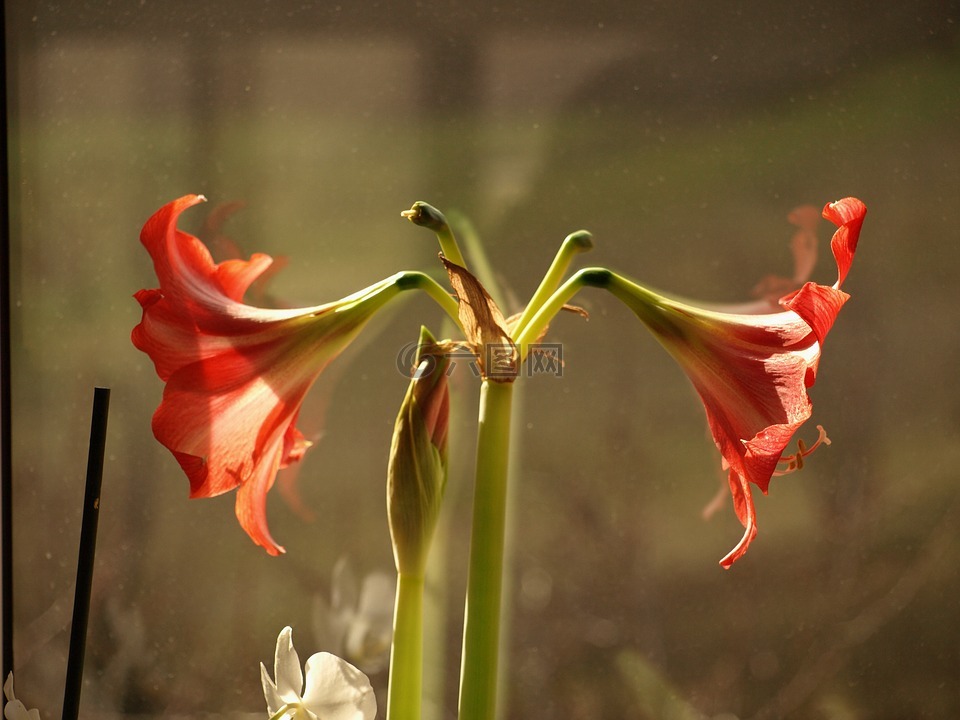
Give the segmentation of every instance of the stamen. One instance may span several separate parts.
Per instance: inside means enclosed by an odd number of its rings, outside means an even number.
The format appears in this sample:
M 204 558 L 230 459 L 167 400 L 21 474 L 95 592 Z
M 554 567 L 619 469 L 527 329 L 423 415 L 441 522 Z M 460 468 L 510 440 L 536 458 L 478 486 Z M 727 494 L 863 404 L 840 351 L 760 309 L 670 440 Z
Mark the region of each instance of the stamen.
M 275 714 L 271 716 L 270 720 L 280 720 L 289 714 L 293 718 L 297 713 L 299 709 L 299 703 L 285 703 Z
M 803 459 L 806 448 L 804 441 L 802 439 L 798 439 L 797 445 L 798 447 L 798 451 L 795 456 L 796 470 L 801 470 L 803 467 Z
M 786 465 L 781 469 L 776 470 L 772 476 L 782 476 L 800 470 L 804 467 L 804 458 L 810 455 L 821 445 L 830 445 L 831 441 L 827 436 L 823 426 L 817 425 L 819 436 L 815 443 L 808 448 L 802 439 L 798 439 L 797 443 L 798 451 L 794 455 L 782 456 L 779 462 Z

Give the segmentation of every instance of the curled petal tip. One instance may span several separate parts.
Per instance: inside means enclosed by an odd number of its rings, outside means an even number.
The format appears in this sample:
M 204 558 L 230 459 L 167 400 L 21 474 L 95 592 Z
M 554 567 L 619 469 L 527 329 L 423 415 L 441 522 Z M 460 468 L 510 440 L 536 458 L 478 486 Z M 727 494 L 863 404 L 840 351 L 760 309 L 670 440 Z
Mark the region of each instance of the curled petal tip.
M 728 482 L 733 498 L 736 515 L 744 527 L 744 532 L 739 542 L 719 563 L 725 569 L 730 569 L 734 562 L 745 554 L 749 546 L 757 534 L 756 518 L 755 509 L 751 495 L 749 481 L 744 477 L 732 469 L 728 476 Z
M 751 522 L 745 529 L 741 539 L 735 547 L 723 558 L 719 562 L 720 566 L 725 570 L 729 570 L 738 559 L 745 555 L 749 546 L 757 534 L 757 529 L 755 524 Z
M 207 198 L 201 194 L 188 194 L 168 204 L 169 208 L 173 209 L 177 212 L 182 211 L 193 206 L 207 201 Z
M 835 288 L 839 289 L 845 280 L 857 248 L 860 233 L 867 209 L 864 203 L 855 197 L 847 197 L 825 205 L 822 216 L 839 227 L 831 240 L 831 246 L 838 268 L 838 278 Z
M 846 197 L 826 204 L 823 210 L 823 217 L 838 225 L 844 224 L 857 219 L 862 219 L 866 213 L 866 206 L 862 201 L 854 197 Z

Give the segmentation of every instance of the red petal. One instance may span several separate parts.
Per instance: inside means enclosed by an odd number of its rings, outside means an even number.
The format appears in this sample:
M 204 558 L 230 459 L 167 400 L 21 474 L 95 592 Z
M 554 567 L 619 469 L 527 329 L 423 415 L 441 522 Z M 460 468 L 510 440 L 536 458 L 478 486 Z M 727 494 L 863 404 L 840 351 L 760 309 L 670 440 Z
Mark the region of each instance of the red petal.
M 831 246 L 838 269 L 838 281 L 832 288 L 808 282 L 799 290 L 782 298 L 780 302 L 782 306 L 795 312 L 813 329 L 819 343 L 823 343 L 839 312 L 850 296 L 839 288 L 845 280 L 853 260 L 866 210 L 865 204 L 855 198 L 847 198 L 825 205 L 822 216 L 838 226 L 831 241 Z
M 180 214 L 186 209 L 204 201 L 201 195 L 187 195 L 164 206 L 147 221 L 141 232 L 141 241 L 151 255 L 163 295 L 189 312 L 197 326 L 226 321 L 223 312 L 225 307 L 239 302 L 249 286 L 271 265 L 272 259 L 267 255 L 255 254 L 250 261 L 230 260 L 219 265 L 215 264 L 206 246 L 195 237 L 177 229 L 176 224 Z
M 274 437 L 279 431 L 281 440 L 294 422 L 302 399 L 321 369 L 315 365 L 303 368 L 300 374 L 283 381 L 286 369 L 276 359 L 277 352 L 250 357 L 237 352 L 226 351 L 217 356 L 180 369 L 169 378 L 162 402 L 154 415 L 153 426 L 157 439 L 174 452 L 191 481 L 191 497 L 210 497 L 230 490 L 249 481 L 269 459 L 267 455 Z M 289 451 L 281 444 L 279 462 L 292 462 L 302 456 L 305 448 L 295 442 L 296 436 L 291 434 Z M 196 461 L 185 461 L 185 455 L 203 460 L 202 470 Z
M 354 338 L 375 310 L 400 290 L 389 278 L 340 302 L 308 308 L 271 311 L 242 303 L 242 296 L 273 262 L 269 256 L 255 253 L 249 261 L 229 260 L 215 265 L 207 248 L 196 238 L 175 228 L 180 212 L 204 200 L 196 195 L 183 197 L 161 208 L 145 225 L 140 238 L 152 257 L 161 288 L 140 291 L 135 296 L 143 310 L 142 320 L 132 332 L 133 343 L 152 358 L 159 376 L 166 381 L 163 400 L 152 418 L 155 435 L 173 454 L 190 480 L 191 497 L 211 497 L 239 487 L 236 514 L 246 532 L 272 555 L 283 551 L 268 533 L 266 518 L 266 494 L 274 482 L 278 469 L 300 460 L 309 445 L 294 425 L 305 394 L 327 364 Z
M 235 514 L 241 526 L 255 543 L 265 549 L 268 554 L 275 556 L 285 552 L 284 548 L 276 543 L 269 531 L 266 516 L 266 498 L 278 471 L 283 447 L 282 438 L 278 437 L 273 441 L 259 464 L 255 473 L 238 489 L 235 507 Z
M 819 285 L 813 282 L 809 282 L 795 292 L 781 299 L 781 305 L 799 315 L 813 331 L 819 343 L 822 344 L 829 331 L 832 327 L 841 308 L 849 298 L 848 294 L 834 287 Z
M 720 565 L 726 569 L 730 568 L 734 562 L 744 555 L 757 533 L 755 510 L 748 481 L 731 469 L 728 479 L 736 513 L 738 518 L 745 529 L 743 536 L 736 546 L 720 561 Z
M 812 404 L 805 396 L 806 411 L 791 423 L 768 426 L 751 439 L 743 442 L 746 452 L 744 459 L 744 467 L 747 472 L 747 480 L 755 483 L 763 493 L 767 494 L 770 480 L 794 434 L 812 413 Z
M 216 268 L 216 276 L 226 295 L 233 300 L 240 302 L 251 284 L 258 279 L 272 264 L 273 260 L 270 256 L 260 253 L 254 253 L 248 261 L 232 259 L 221 262 Z
M 163 298 L 162 293 L 156 289 L 143 289 L 134 294 L 134 296 L 144 310 L 147 309 Z
M 838 225 L 838 229 L 835 233 L 831 242 L 831 246 L 838 268 L 838 280 L 835 287 L 840 287 L 845 280 L 853 259 L 857 246 L 862 225 L 866 212 L 866 206 L 857 198 L 848 197 L 826 205 L 823 210 L 823 217 Z

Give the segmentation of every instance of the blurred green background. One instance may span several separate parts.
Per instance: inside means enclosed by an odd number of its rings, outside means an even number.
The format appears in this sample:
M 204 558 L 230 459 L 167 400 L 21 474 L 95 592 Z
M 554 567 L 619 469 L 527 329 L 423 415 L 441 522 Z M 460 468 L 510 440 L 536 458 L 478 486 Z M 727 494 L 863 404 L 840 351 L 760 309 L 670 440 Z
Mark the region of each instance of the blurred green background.
M 594 232 L 596 249 L 586 260 L 680 295 L 714 301 L 743 301 L 761 276 L 791 274 L 788 211 L 856 195 L 870 208 L 847 289 L 852 295 L 828 341 L 813 396 L 815 418 L 834 441 L 797 474 L 774 479 L 769 497 L 757 497 L 760 533 L 748 555 L 727 573 L 716 564 L 742 534 L 729 505 L 707 522 L 700 514 L 723 480 L 699 402 L 682 373 L 622 305 L 598 292 L 577 296 L 591 318 L 559 317 L 549 337 L 564 347 L 564 376 L 525 380 L 518 415 L 504 718 L 653 718 L 960 718 L 959 383 L 956 263 L 960 244 L 960 12 L 953 2 L 788 3 L 614 2 L 501 5 L 476 2 L 373 3 L 180 1 L 46 2 L 6 2 L 11 144 L 17 691 L 48 718 L 60 713 L 92 387 L 113 389 L 83 716 L 262 714 L 258 662 L 271 666 L 276 633 L 290 623 L 302 658 L 323 647 L 313 619 L 316 597 L 329 597 L 334 563 L 346 555 L 359 575 L 393 568 L 384 507 L 385 466 L 393 420 L 406 386 L 395 357 L 425 323 L 439 331 L 442 318 L 429 299 L 410 298 L 373 324 L 309 395 L 300 427 L 317 441 L 297 472 L 297 486 L 312 519 L 271 492 L 270 527 L 288 554 L 272 559 L 251 544 L 233 518 L 233 496 L 188 502 L 186 478 L 149 429 L 163 386 L 128 336 L 141 315 L 132 293 L 156 284 L 138 229 L 159 206 L 186 193 L 203 192 L 212 202 L 185 215 L 184 227 L 197 233 L 209 209 L 223 201 L 247 204 L 223 229 L 243 249 L 290 259 L 269 289 L 286 305 L 332 301 L 402 269 L 436 268 L 436 243 L 398 215 L 418 199 L 470 219 L 497 271 L 507 312 L 520 310 L 565 234 L 583 227 Z M 466 370 L 457 374 L 453 466 L 431 591 L 443 612 L 431 617 L 429 717 L 454 717 L 477 384 Z M 816 280 L 835 279 L 824 222 Z

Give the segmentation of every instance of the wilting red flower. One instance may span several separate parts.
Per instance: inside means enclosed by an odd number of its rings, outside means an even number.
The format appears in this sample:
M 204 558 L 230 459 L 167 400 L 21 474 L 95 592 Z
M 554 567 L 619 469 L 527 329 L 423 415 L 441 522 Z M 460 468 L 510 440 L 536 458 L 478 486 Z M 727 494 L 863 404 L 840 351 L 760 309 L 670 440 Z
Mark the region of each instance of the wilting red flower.
M 197 238 L 176 229 L 177 218 L 184 210 L 205 200 L 202 196 L 188 195 L 161 208 L 144 226 L 140 239 L 152 256 L 160 288 L 139 291 L 135 296 L 143 309 L 142 321 L 131 332 L 134 345 L 149 355 L 166 387 L 152 423 L 155 437 L 173 453 L 190 480 L 190 497 L 211 497 L 237 488 L 236 515 L 247 534 L 273 556 L 284 551 L 269 534 L 266 518 L 266 496 L 279 469 L 300 459 L 309 445 L 295 425 L 303 397 L 324 368 L 352 341 L 375 311 L 403 289 L 394 276 L 339 301 L 309 308 L 276 310 L 253 307 L 241 301 L 248 288 L 272 263 L 270 256 L 255 253 L 249 261 L 228 260 L 215 265 L 206 247 Z
M 806 391 L 814 384 L 823 341 L 849 296 L 840 289 L 852 263 L 866 209 L 862 202 L 851 197 L 826 205 L 822 215 L 839 227 L 830 243 L 838 268 L 838 280 L 830 287 L 810 282 L 780 299 L 783 312 L 753 315 L 718 312 L 664 298 L 615 275 L 609 289 L 629 305 L 685 370 L 704 403 L 711 433 L 722 457 L 738 518 L 746 529 L 740 542 L 720 563 L 726 569 L 745 553 L 757 530 L 750 482 L 766 493 L 772 476 L 778 474 L 778 465 L 785 464 L 781 473 L 802 467 L 804 457 L 825 439 L 824 433 L 811 449 L 801 445 L 796 456 L 783 455 L 796 430 L 811 416 L 812 404 Z

